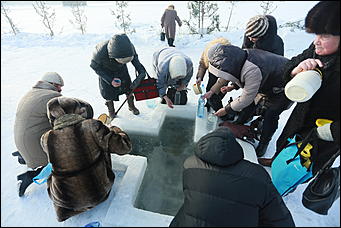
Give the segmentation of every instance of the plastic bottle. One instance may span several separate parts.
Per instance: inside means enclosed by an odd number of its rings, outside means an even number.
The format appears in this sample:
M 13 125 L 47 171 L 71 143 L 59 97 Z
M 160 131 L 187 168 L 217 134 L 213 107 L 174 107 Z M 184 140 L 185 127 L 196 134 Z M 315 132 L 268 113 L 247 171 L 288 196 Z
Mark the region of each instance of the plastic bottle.
M 204 116 L 205 100 L 202 94 L 199 98 L 198 103 L 197 115 L 199 118 L 203 118 Z
M 213 110 L 211 109 L 212 110 L 208 113 L 207 120 L 207 124 L 206 126 L 208 131 L 210 132 L 214 130 L 215 130 L 215 129 L 217 125 L 217 116 L 215 116 Z
M 176 91 L 174 101 L 174 105 L 179 105 L 180 104 L 180 100 L 181 96 L 180 91 Z
M 205 88 L 203 83 L 201 83 L 201 91 L 204 95 L 205 93 Z

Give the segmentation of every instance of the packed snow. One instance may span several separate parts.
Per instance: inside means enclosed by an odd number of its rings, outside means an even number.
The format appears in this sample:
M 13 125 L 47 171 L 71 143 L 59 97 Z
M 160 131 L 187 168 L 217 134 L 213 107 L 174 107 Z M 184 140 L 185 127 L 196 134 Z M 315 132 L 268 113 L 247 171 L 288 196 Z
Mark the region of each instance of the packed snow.
M 114 2 L 95 2 L 87 1 L 85 12 L 88 19 L 86 32 L 84 36 L 68 22 L 72 17 L 70 8 L 62 6 L 61 2 L 49 3 L 56 11 L 56 34 L 53 38 L 49 37 L 33 7 L 31 2 L 3 2 L 10 10 L 9 14 L 21 32 L 15 36 L 10 33 L 10 27 L 4 16 L 1 15 L 1 161 L 1 226 L 37 226 L 41 227 L 62 226 L 82 226 L 93 221 L 99 221 L 102 225 L 123 226 L 168 226 L 173 216 L 160 215 L 134 210 L 122 205 L 130 203 L 135 194 L 145 169 L 146 161 L 144 157 L 130 155 L 113 156 L 113 162 L 116 178 L 112 191 L 108 200 L 89 211 L 61 223 L 57 222 L 52 202 L 49 198 L 46 189 L 46 184 L 40 185 L 32 184 L 27 190 L 24 197 L 18 197 L 16 175 L 26 171 L 26 167 L 18 163 L 10 154 L 16 150 L 13 133 L 16 108 L 21 97 L 48 71 L 57 71 L 64 79 L 65 85 L 62 92 L 64 96 L 79 98 L 89 102 L 93 107 L 95 117 L 107 110 L 98 88 L 98 77 L 89 66 L 93 50 L 97 43 L 109 39 L 113 34 L 123 32 L 114 26 L 114 19 L 109 10 L 114 8 Z M 136 32 L 128 35 L 136 49 L 140 60 L 152 76 L 152 55 L 155 50 L 168 45 L 159 39 L 161 17 L 165 8 L 170 4 L 174 4 L 179 16 L 182 20 L 190 18 L 186 2 L 152 1 L 133 1 L 128 4 L 127 12 L 130 13 L 131 26 Z M 195 83 L 195 75 L 201 53 L 207 43 L 213 39 L 221 36 L 230 40 L 233 45 L 241 46 L 245 24 L 250 17 L 262 13 L 259 1 L 237 1 L 234 9 L 228 31 L 215 32 L 202 36 L 189 34 L 186 26 L 178 27 L 174 44 L 193 60 L 194 72 L 189 88 Z M 340 227 L 340 198 L 335 202 L 326 216 L 319 215 L 305 208 L 300 201 L 307 183 L 297 187 L 296 191 L 283 198 L 294 219 L 296 226 L 333 227 Z M 313 1 L 278 1 L 276 10 L 271 14 L 277 19 L 278 26 L 290 21 L 304 20 L 307 13 L 317 2 Z M 279 28 L 278 33 L 284 41 L 285 57 L 290 58 L 302 52 L 315 39 L 313 35 L 297 29 L 293 31 L 288 28 Z M 135 117 L 125 105 L 120 112 L 117 122 L 124 121 L 128 129 L 139 129 L 139 121 L 150 121 L 153 126 L 158 126 L 160 119 L 153 118 L 156 109 L 149 108 L 145 101 L 139 101 L 135 103 L 141 114 Z M 280 115 L 279 126 L 264 157 L 271 157 L 275 150 L 275 142 L 292 111 L 293 107 Z M 218 2 L 221 22 L 221 27 L 226 27 L 230 5 L 227 1 Z M 191 90 L 189 94 L 187 108 L 192 110 L 196 108 L 198 96 Z M 128 181 L 123 177 L 131 172 L 131 186 L 124 191 L 120 189 Z M 121 208 L 110 215 L 110 223 L 106 217 L 108 208 L 116 208 Z M 128 64 L 131 77 L 135 78 L 135 71 L 132 65 Z M 176 107 L 166 112 L 175 113 L 181 108 Z M 332 166 L 339 165 L 339 157 Z M 121 96 L 119 103 L 123 102 L 125 96 Z M 229 96 L 225 96 L 223 103 L 227 102 Z M 204 82 L 206 84 L 208 78 L 206 74 Z M 130 223 L 124 222 L 123 217 Z

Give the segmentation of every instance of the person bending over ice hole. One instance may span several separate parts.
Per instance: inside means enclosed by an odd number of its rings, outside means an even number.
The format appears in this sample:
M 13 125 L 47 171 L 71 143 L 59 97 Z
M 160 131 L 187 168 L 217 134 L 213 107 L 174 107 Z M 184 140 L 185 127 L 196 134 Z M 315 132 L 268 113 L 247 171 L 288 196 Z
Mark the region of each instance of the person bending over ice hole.
M 292 216 L 272 182 L 270 177 L 266 170 L 261 166 L 244 159 L 244 154 L 242 148 L 228 128 L 224 127 L 220 127 L 215 130 L 200 138 L 197 144 L 193 155 L 186 159 L 183 165 L 183 185 L 184 199 L 183 204 L 171 222 L 169 227 L 267 227 L 271 226 L 276 227 L 293 227 L 295 226 Z
M 159 95 L 163 100 L 164 103 L 167 103 L 168 107 L 173 108 L 174 101 L 171 100 L 172 97 L 169 97 L 169 93 L 166 93 L 167 89 L 169 90 L 174 88 L 178 91 L 187 90 L 187 86 L 193 74 L 193 64 L 190 58 L 175 48 L 171 47 L 166 47 L 154 52 L 153 57 L 153 69 L 157 79 L 157 87 L 159 91 Z M 186 96 L 186 102 L 187 100 L 187 95 L 186 91 L 184 96 Z
M 64 97 L 58 97 L 50 100 L 47 105 L 49 119 L 53 128 L 41 136 L 41 145 L 48 156 L 48 160 L 52 165 L 53 170 L 47 181 L 48 191 L 49 196 L 53 202 L 59 223 L 60 222 L 90 209 L 107 199 L 111 190 L 115 177 L 114 173 L 112 170 L 111 153 L 122 155 L 129 153 L 132 149 L 132 145 L 129 136 L 119 128 L 114 126 L 109 128 L 103 125 L 101 121 L 93 119 L 93 111 L 91 105 L 86 102 L 79 99 Z
M 221 92 L 228 92 L 234 89 L 243 88 L 242 94 L 236 99 L 229 103 L 224 107 L 213 107 L 217 116 L 231 120 L 238 114 L 238 119 L 234 122 L 237 124 L 244 124 L 250 121 L 256 115 L 261 115 L 264 117 L 262 130 L 259 143 L 256 149 L 257 156 L 260 157 L 264 155 L 267 149 L 269 143 L 278 126 L 279 115 L 285 110 L 289 108 L 292 103 L 284 94 L 284 81 L 281 76 L 284 64 L 289 60 L 282 56 L 258 49 L 242 49 L 236 46 L 229 45 L 215 44 L 208 52 L 209 65 L 208 70 L 214 75 L 219 78 L 207 93 L 203 96 L 208 99 L 214 94 Z M 258 108 L 259 97 L 264 97 L 261 99 L 267 99 L 265 107 L 260 114 Z M 233 83 L 231 86 L 228 86 L 229 81 Z
M 134 96 L 129 94 L 135 89 L 146 76 L 146 71 L 144 67 L 140 62 L 134 46 L 131 42 L 126 34 L 116 34 L 109 40 L 101 42 L 97 45 L 92 58 L 90 66 L 96 73 L 99 77 L 99 87 L 101 95 L 106 101 L 105 103 L 108 108 L 109 115 L 112 119 L 115 118 L 115 114 L 114 101 L 119 101 L 119 95 L 126 94 L 128 101 L 129 110 L 133 112 L 134 116 L 140 113 L 134 104 Z M 138 75 L 132 84 L 127 65 L 130 61 L 132 63 L 138 73 Z

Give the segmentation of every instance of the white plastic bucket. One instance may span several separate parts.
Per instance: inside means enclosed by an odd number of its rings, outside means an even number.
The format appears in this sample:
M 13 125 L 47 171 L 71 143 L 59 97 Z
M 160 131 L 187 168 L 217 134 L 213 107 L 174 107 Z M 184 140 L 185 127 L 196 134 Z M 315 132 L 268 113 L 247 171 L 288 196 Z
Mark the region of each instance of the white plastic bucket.
M 285 89 L 285 94 L 288 98 L 289 99 L 295 102 L 304 102 L 310 99 L 320 87 L 322 82 L 322 77 L 320 73 L 314 70 L 307 70 L 309 71 L 304 71 L 299 73 L 295 76 L 286 84 Z

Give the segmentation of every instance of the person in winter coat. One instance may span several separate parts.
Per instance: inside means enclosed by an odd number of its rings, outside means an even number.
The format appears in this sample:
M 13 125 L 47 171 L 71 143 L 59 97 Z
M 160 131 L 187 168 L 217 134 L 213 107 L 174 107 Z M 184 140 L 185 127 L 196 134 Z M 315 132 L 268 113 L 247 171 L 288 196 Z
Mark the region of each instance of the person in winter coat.
M 244 159 L 243 149 L 236 140 L 229 129 L 225 127 L 220 127 L 215 130 L 200 138 L 197 143 L 195 153 L 184 161 L 183 182 L 184 202 L 179 210 L 171 222 L 169 227 L 267 227 L 271 226 L 276 227 L 293 227 L 295 226 L 292 216 L 272 182 L 270 177 L 266 170 L 259 165 Z
M 88 210 L 94 207 L 107 199 L 111 190 L 115 177 L 114 173 L 112 170 L 111 153 L 122 155 L 129 153 L 132 149 L 132 145 L 128 135 L 118 127 L 107 127 L 101 121 L 93 119 L 93 111 L 91 105 L 86 102 L 79 99 L 64 97 L 58 97 L 50 100 L 47 105 L 49 118 L 53 127 L 54 128 L 41 136 L 41 146 L 47 154 L 53 170 L 47 181 L 48 191 L 49 196 L 53 202 L 59 223 L 73 216 Z
M 199 62 L 199 65 L 196 77 L 196 83 L 199 88 L 203 80 L 207 70 L 209 66 L 209 63 L 207 54 L 209 49 L 213 46 L 218 43 L 225 45 L 231 45 L 230 41 L 222 37 L 220 37 L 213 40 L 207 44 L 204 50 L 201 55 Z M 220 92 L 219 91 L 218 95 L 214 94 L 209 98 L 207 104 L 206 102 L 206 107 L 210 107 L 209 103 L 210 104 L 214 103 L 214 106 L 221 107 L 219 108 L 223 107 L 222 101 L 220 101 L 224 98 L 225 94 Z M 206 91 L 207 93 L 216 82 L 218 78 L 212 74 L 213 73 L 208 72 L 209 79 L 206 87 Z
M 271 52 L 283 56 L 284 54 L 284 45 L 283 41 L 279 35 L 278 37 L 277 30 L 277 24 L 276 20 L 273 16 L 269 15 L 258 15 L 253 17 L 248 21 L 246 29 L 242 46 L 243 49 L 248 48 L 256 48 Z
M 236 46 L 216 44 L 208 52 L 209 66 L 208 70 L 214 75 L 219 78 L 215 84 L 203 97 L 209 98 L 215 93 L 231 91 L 228 84 L 231 82 L 244 89 L 241 96 L 225 106 L 216 110 L 215 115 L 221 117 L 227 117 L 231 120 L 239 111 L 240 113 L 236 123 L 243 124 L 251 120 L 254 115 L 262 115 L 264 118 L 262 130 L 259 143 L 256 149 L 257 156 L 263 156 L 267 149 L 269 143 L 278 126 L 279 115 L 285 110 L 289 108 L 292 103 L 284 94 L 284 81 L 281 76 L 282 76 L 284 64 L 289 60 L 284 57 L 259 49 L 248 49 L 244 50 Z M 259 112 L 256 105 L 261 103 L 258 98 L 265 96 L 267 102 L 263 102 L 262 108 Z M 232 86 L 232 90 L 237 87 Z
M 164 99 L 168 106 L 168 107 L 173 108 L 173 103 L 167 95 L 166 93 L 168 87 L 175 87 L 178 91 L 185 90 L 193 74 L 193 64 L 190 58 L 180 51 L 173 47 L 166 47 L 154 52 L 153 57 L 153 69 L 157 79 L 157 87 L 159 91 L 159 96 Z
M 126 94 L 128 101 L 129 110 L 132 111 L 134 115 L 138 115 L 139 111 L 134 104 L 134 96 L 132 95 L 128 96 L 132 90 L 136 88 L 140 82 L 146 75 L 146 71 L 144 67 L 140 62 L 134 46 L 131 42 L 126 34 L 116 34 L 109 40 L 98 43 L 92 57 L 90 66 L 96 73 L 99 77 L 99 87 L 101 95 L 106 101 L 110 117 L 115 119 L 115 110 L 113 101 L 119 101 L 119 95 Z M 138 73 L 138 75 L 132 84 L 127 65 L 130 61 Z
M 178 16 L 177 17 L 177 12 L 174 8 L 174 5 L 169 5 L 165 10 L 161 18 L 161 27 L 164 29 L 167 40 L 170 47 L 175 47 L 173 43 L 175 39 L 176 29 L 176 27 L 175 20 L 181 28 L 182 25 L 182 22 Z
M 340 3 L 332 1 L 321 1 L 314 6 L 308 13 L 305 19 L 305 28 L 308 33 L 313 33 L 316 35 L 312 44 L 300 54 L 293 58 L 286 64 L 284 74 L 285 81 L 288 82 L 300 72 L 317 68 L 321 69 L 322 75 L 322 85 L 318 90 L 308 101 L 297 103 L 276 143 L 276 152 L 272 158 L 265 158 L 259 159 L 260 164 L 270 166 L 274 158 L 280 153 L 287 143 L 287 139 L 297 134 L 301 135 L 304 139 L 313 128 L 317 139 L 310 141 L 313 147 L 311 151 L 311 158 L 313 165 L 313 175 L 317 172 L 325 162 L 329 160 L 332 155 L 335 154 L 340 147 L 340 23 L 338 18 L 340 17 Z M 330 120 L 334 122 L 318 127 L 316 126 L 315 121 L 320 118 Z
M 14 136 L 15 144 L 18 150 L 17 154 L 19 157 L 20 164 L 26 164 L 28 168 L 28 171 L 17 176 L 19 183 L 19 197 L 23 196 L 27 187 L 32 183 L 32 178 L 36 176 L 48 162 L 47 157 L 40 145 L 40 138 L 42 134 L 51 129 L 47 113 L 46 105 L 50 99 L 61 96 L 61 87 L 64 86 L 64 82 L 61 76 L 55 72 L 46 72 L 43 76 L 32 88 L 32 89 L 23 96 L 19 102 L 16 113 L 14 128 Z

